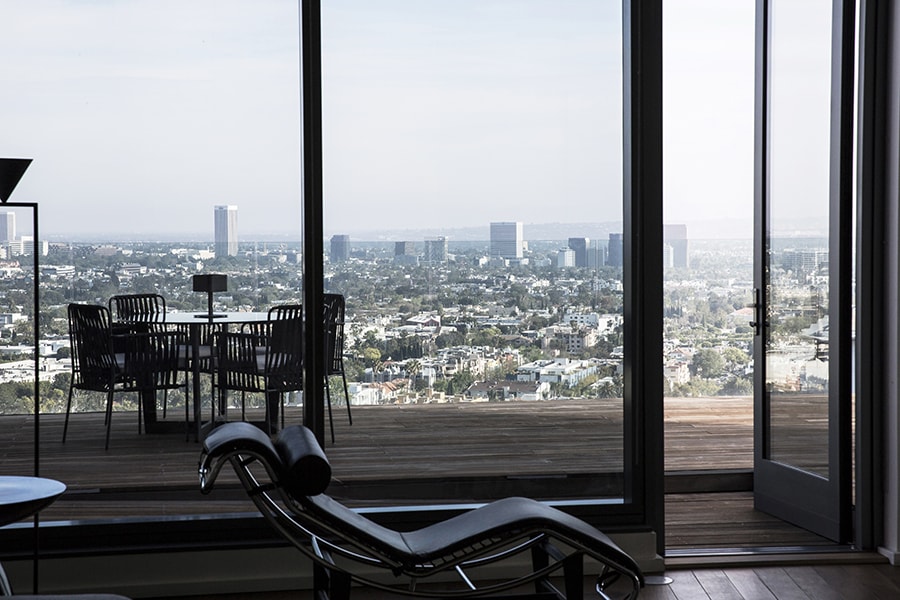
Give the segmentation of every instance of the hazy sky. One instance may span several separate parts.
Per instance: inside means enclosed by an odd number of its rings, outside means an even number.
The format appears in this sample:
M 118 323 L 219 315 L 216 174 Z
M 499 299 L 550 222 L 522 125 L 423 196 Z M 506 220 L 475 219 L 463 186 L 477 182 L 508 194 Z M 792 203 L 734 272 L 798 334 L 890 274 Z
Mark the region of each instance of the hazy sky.
M 384 229 L 485 226 L 492 220 L 518 220 L 528 223 L 621 220 L 621 1 L 611 0 L 323 0 L 324 106 L 326 231 L 346 233 Z M 211 238 L 214 204 L 238 205 L 240 237 L 300 232 L 298 10 L 293 0 L 4 0 L 0 12 L 5 32 L 0 38 L 0 155 L 35 159 L 12 200 L 39 202 L 44 236 L 78 233 L 151 236 L 163 232 Z M 666 219 L 689 223 L 722 218 L 752 218 L 753 1 L 667 0 L 665 49 L 666 141 Z

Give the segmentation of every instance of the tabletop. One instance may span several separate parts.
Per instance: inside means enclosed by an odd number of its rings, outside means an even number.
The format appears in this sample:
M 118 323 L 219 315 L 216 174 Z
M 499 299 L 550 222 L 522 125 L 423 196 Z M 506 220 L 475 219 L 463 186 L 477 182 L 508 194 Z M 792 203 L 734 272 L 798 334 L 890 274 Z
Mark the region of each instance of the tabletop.
M 206 312 L 167 312 L 162 320 L 164 323 L 179 324 L 239 324 L 266 321 L 268 318 L 268 312 L 235 312 L 217 313 L 220 317 L 209 319 Z
M 37 477 L 17 476 L 0 476 L 0 525 L 6 525 L 32 515 L 50 504 L 66 490 L 66 485 L 61 482 L 51 479 Z

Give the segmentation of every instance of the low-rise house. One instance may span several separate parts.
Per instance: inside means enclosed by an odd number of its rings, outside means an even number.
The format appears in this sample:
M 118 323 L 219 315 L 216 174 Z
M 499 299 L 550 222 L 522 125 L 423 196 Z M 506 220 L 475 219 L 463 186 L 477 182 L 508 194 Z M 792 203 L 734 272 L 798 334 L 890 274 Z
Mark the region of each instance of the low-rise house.
M 544 400 L 550 397 L 550 386 L 548 382 L 534 381 L 520 381 L 504 380 L 502 381 L 484 381 L 474 382 L 465 392 L 466 398 L 472 401 L 497 401 L 516 400 L 529 401 Z

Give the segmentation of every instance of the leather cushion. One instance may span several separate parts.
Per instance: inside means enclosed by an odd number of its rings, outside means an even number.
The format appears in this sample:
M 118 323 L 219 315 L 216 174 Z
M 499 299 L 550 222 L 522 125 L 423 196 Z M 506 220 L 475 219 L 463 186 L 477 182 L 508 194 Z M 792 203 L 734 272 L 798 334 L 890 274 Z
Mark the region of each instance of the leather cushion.
M 286 489 L 294 496 L 313 496 L 323 493 L 327 488 L 331 480 L 331 467 L 322 449 L 311 430 L 303 426 L 296 425 L 285 428 L 280 434 L 275 442 L 275 446 L 284 466 L 285 474 L 282 482 Z

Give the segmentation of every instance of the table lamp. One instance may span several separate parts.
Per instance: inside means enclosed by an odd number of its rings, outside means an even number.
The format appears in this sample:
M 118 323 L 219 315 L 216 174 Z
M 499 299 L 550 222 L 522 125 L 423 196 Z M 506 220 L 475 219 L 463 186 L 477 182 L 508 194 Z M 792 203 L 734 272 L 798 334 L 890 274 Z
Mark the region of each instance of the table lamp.
M 208 313 L 194 315 L 199 318 L 220 318 L 226 316 L 223 314 L 213 314 L 213 292 L 227 291 L 227 276 L 223 274 L 201 274 L 199 275 L 193 275 L 193 291 L 198 292 L 206 292 L 208 295 Z

